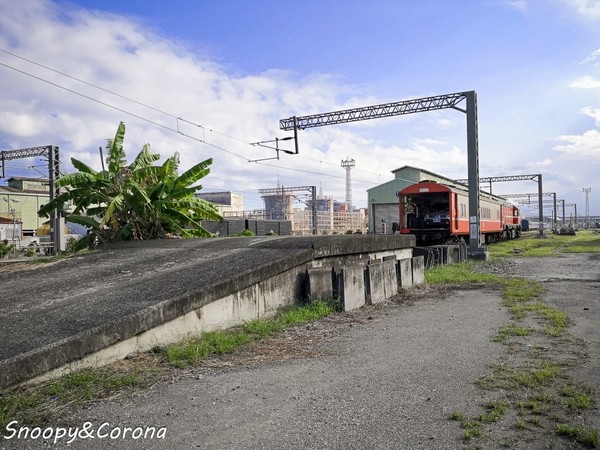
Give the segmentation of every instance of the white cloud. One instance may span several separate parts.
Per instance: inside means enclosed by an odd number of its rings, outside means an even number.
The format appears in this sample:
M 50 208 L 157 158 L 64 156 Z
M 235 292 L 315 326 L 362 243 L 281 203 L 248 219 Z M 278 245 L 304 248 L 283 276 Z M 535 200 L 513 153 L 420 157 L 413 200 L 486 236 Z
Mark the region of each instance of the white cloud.
M 519 11 L 523 11 L 527 9 L 528 7 L 528 1 L 526 0 L 504 0 L 503 4 L 511 8 L 515 9 Z
M 593 118 L 595 121 L 596 126 L 600 127 L 600 108 L 585 107 L 580 110 L 580 112 L 589 116 Z
M 597 60 L 600 60 L 600 49 L 597 50 L 593 52 L 582 61 L 581 64 L 593 63 Z M 600 65 L 600 62 L 596 63 L 592 65 L 596 66 Z
M 588 19 L 600 19 L 600 2 L 597 0 L 564 0 L 568 6 L 576 11 L 583 16 Z
M 527 165 L 529 169 L 534 170 L 539 170 L 547 168 L 553 164 L 555 162 L 551 159 L 547 158 L 542 161 L 532 162 Z
M 583 89 L 595 89 L 600 88 L 600 80 L 592 76 L 587 75 L 578 78 L 573 81 L 568 87 Z
M 554 147 L 554 150 L 557 151 L 570 158 L 592 160 L 595 162 L 600 158 L 600 132 L 597 130 L 589 130 L 581 135 L 563 135 L 558 137 L 558 140 L 564 142 L 564 144 Z

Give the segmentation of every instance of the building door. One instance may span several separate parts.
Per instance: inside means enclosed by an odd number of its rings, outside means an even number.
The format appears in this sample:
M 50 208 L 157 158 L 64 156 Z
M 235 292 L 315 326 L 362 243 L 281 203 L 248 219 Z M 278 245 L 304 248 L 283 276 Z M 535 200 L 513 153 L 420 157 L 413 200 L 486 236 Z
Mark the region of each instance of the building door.
M 371 224 L 373 228 L 369 230 L 370 233 L 375 234 L 393 234 L 393 223 L 399 223 L 399 207 L 398 203 L 392 203 L 390 204 L 373 204 L 373 220 Z

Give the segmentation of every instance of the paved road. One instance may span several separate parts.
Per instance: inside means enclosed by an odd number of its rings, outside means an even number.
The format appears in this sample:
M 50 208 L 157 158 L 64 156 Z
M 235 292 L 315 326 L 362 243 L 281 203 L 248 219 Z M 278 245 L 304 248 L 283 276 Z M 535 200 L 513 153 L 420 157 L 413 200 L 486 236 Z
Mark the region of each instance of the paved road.
M 490 340 L 498 328 L 506 319 L 506 313 L 500 306 L 499 292 L 468 290 L 457 292 L 444 299 L 421 300 L 412 305 L 392 305 L 381 308 L 367 308 L 355 314 L 361 323 L 345 323 L 335 326 L 336 337 L 318 345 L 324 356 L 217 371 L 199 378 L 190 376 L 173 384 L 162 384 L 139 398 L 107 402 L 81 414 L 81 423 L 89 419 L 97 426 L 104 422 L 123 427 L 151 426 L 166 427 L 166 439 L 141 441 L 127 440 L 77 441 L 71 448 L 97 448 L 254 449 L 332 448 L 337 449 L 391 448 L 416 449 L 454 448 L 461 445 L 460 431 L 456 423 L 446 419 L 449 412 L 459 410 L 467 413 L 476 409 L 483 395 L 471 384 L 473 380 L 484 374 L 505 349 Z

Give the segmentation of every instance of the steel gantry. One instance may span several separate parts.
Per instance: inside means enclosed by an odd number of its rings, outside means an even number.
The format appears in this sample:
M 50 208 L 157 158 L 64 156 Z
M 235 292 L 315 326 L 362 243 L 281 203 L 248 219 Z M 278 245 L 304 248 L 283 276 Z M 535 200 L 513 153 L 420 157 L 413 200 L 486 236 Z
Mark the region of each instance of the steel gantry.
M 537 177 L 538 189 L 538 194 L 524 194 L 527 195 L 537 195 L 540 201 L 542 201 L 543 192 L 542 185 L 542 174 L 529 174 L 525 175 L 515 175 L 491 177 L 483 178 L 479 178 L 479 183 L 489 183 L 490 189 L 490 195 L 492 192 L 492 182 L 504 182 L 536 180 Z M 539 216 L 539 221 L 540 225 L 539 230 L 539 236 L 544 237 L 543 228 L 543 211 L 540 209 Z M 468 179 L 459 179 L 453 181 L 463 184 L 471 184 L 470 178 Z M 518 197 L 510 197 L 506 195 L 501 195 L 501 197 L 508 198 L 520 198 Z M 519 194 L 508 194 L 511 195 L 521 195 Z
M 537 193 L 510 194 L 503 194 L 500 196 L 504 198 L 521 199 L 528 199 L 528 204 L 544 204 L 545 202 L 543 199 L 544 196 L 553 197 L 553 200 L 548 202 L 553 204 L 554 217 L 552 225 L 555 230 L 556 226 L 557 204 L 556 193 L 549 193 L 539 192 Z M 539 216 L 540 230 L 542 229 L 543 225 L 543 208 L 538 208 L 539 212 Z M 531 201 L 531 198 L 535 198 L 536 197 L 539 199 L 536 201 Z M 540 231 L 540 237 L 544 234 Z
M 6 161 L 10 160 L 21 159 L 39 156 L 47 156 L 48 162 L 49 194 L 49 200 L 51 201 L 59 195 L 59 189 L 55 183 L 60 176 L 60 168 L 59 147 L 51 145 L 9 150 L 0 151 L 1 178 L 5 178 L 5 171 Z M 51 213 L 50 220 L 50 236 L 53 243 L 55 253 L 64 250 L 64 240 L 62 235 L 59 231 L 61 223 L 61 217 L 56 209 Z
M 296 143 L 296 153 L 298 153 L 298 146 L 297 131 L 316 127 L 416 113 L 445 109 L 454 109 L 466 114 L 467 128 L 468 174 L 469 198 L 469 220 L 470 224 L 469 251 L 470 255 L 474 256 L 483 255 L 485 250 L 481 243 L 480 227 L 479 188 L 479 164 L 477 108 L 477 95 L 475 91 L 461 92 L 382 104 L 303 116 L 295 116 L 280 120 L 280 130 L 293 130 Z M 462 102 L 466 103 L 464 107 L 458 107 Z

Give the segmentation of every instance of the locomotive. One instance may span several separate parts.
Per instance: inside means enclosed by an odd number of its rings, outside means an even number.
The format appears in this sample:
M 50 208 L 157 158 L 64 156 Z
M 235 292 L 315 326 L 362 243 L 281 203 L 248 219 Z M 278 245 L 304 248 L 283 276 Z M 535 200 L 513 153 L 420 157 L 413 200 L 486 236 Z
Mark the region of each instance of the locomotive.
M 457 242 L 462 240 L 469 241 L 469 208 L 468 187 L 461 185 L 455 185 L 439 183 L 434 181 L 422 181 L 405 188 L 399 192 L 399 232 L 405 234 L 415 234 L 418 245 Z M 485 236 L 485 243 L 491 243 L 516 238 L 521 235 L 521 221 L 519 209 L 502 198 L 485 192 L 480 192 L 480 233 Z

